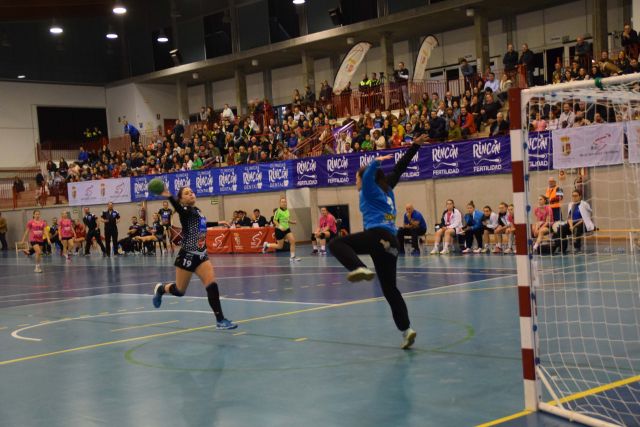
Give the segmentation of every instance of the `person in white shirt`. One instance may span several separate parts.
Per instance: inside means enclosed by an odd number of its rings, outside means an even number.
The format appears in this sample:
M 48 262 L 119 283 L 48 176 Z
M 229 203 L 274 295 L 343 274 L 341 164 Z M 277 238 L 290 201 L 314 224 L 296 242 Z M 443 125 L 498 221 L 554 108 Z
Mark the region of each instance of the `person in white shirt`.
M 210 117 L 209 118 L 209 114 L 205 107 L 203 107 L 205 106 L 201 107 L 201 110 L 199 114 L 199 120 L 202 121 L 208 121 Z
M 376 151 L 377 150 L 383 150 L 387 148 L 386 140 L 385 140 L 384 136 L 381 135 L 381 133 L 379 129 L 375 129 L 373 133 L 374 138 L 373 138 Z
M 559 128 L 559 121 L 553 109 L 552 108 L 549 112 L 549 117 L 547 121 L 547 130 L 555 130 Z
M 559 121 L 559 128 L 568 128 L 573 127 L 575 120 L 575 114 L 572 109 L 570 103 L 563 103 L 563 111 L 560 116 Z
M 225 104 L 222 114 L 222 118 L 225 120 L 227 120 L 231 123 L 234 122 L 235 118 L 234 114 L 232 110 L 229 106 L 228 104 Z
M 431 255 L 442 254 L 450 254 L 450 247 L 453 243 L 453 239 L 462 232 L 462 216 L 459 210 L 456 208 L 453 200 L 449 199 L 446 202 L 446 209 L 442 215 L 439 227 L 435 234 L 435 240 L 433 249 L 430 253 Z M 439 251 L 439 244 L 444 239 L 444 243 L 442 251 Z
M 489 73 L 488 79 L 485 83 L 484 88 L 485 92 L 487 88 L 490 88 L 496 96 L 500 91 L 500 82 L 495 79 L 495 75 L 492 71 L 492 73 Z
M 582 193 L 578 190 L 574 190 L 572 193 L 572 200 L 569 204 L 568 209 L 567 223 L 574 240 L 574 248 L 575 252 L 580 252 L 582 245 L 583 235 L 585 231 L 589 232 L 594 230 L 595 226 L 591 218 L 592 210 L 588 202 L 582 200 Z

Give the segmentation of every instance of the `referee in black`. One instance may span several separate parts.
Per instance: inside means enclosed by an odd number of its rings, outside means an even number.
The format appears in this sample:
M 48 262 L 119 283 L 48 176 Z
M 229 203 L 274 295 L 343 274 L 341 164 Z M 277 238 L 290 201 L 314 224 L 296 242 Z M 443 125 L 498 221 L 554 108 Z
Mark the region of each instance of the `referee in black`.
M 83 222 L 87 229 L 85 247 L 85 256 L 90 256 L 90 249 L 92 242 L 93 237 L 101 249 L 104 257 L 108 256 L 107 255 L 106 251 L 101 239 L 97 216 L 90 212 L 90 208 L 85 206 L 84 213 Z
M 120 215 L 113 207 L 113 203 L 109 202 L 107 206 L 107 210 L 102 212 L 101 220 L 104 224 L 104 231 L 106 243 L 106 253 L 108 258 L 111 254 L 111 244 L 113 241 L 114 256 L 118 256 L 118 229 L 117 225 L 120 220 Z

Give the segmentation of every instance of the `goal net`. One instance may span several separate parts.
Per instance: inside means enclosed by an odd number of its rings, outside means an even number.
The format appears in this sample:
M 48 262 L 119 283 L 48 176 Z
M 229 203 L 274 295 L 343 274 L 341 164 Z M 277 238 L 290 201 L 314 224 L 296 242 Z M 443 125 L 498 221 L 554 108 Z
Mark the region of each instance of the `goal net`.
M 591 80 L 529 89 L 520 92 L 520 105 L 510 105 L 511 113 L 518 107 L 522 126 L 525 190 L 525 198 L 529 255 L 527 263 L 518 263 L 520 275 L 524 264 L 531 289 L 532 318 L 537 408 L 593 426 L 639 426 L 640 420 L 640 76 L 636 74 L 599 80 Z

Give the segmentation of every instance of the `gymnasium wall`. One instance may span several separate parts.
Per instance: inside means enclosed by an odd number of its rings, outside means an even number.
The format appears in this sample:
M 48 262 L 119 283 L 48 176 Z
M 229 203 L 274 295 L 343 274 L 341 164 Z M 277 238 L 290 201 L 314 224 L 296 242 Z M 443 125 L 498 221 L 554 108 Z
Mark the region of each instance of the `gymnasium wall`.
M 0 82 L 0 150 L 2 154 L 0 158 L 0 168 L 15 168 L 32 167 L 36 165 L 36 146 L 39 142 L 39 138 L 37 114 L 36 106 L 87 107 L 106 108 L 105 91 L 104 87 L 5 82 Z

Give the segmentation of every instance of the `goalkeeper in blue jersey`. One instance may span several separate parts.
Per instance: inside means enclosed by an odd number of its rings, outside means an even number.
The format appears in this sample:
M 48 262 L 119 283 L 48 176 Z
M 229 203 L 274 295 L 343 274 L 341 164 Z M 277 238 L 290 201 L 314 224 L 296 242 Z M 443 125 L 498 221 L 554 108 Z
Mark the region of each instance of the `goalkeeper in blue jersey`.
M 391 307 L 394 322 L 403 335 L 401 348 L 408 349 L 414 342 L 417 333 L 411 328 L 406 304 L 396 284 L 396 268 L 398 253 L 397 229 L 395 223 L 397 214 L 393 189 L 426 138 L 422 136 L 413 141 L 411 146 L 397 163 L 390 174 L 385 175 L 380 168 L 381 162 L 392 159 L 394 155 L 379 156 L 367 166 L 360 169 L 356 176 L 356 184 L 360 197 L 359 203 L 364 223 L 364 231 L 333 240 L 329 246 L 331 252 L 349 271 L 347 278 L 353 282 L 372 279 L 377 273 L 384 296 Z M 372 271 L 359 259 L 358 254 L 368 254 L 372 257 L 376 274 Z

